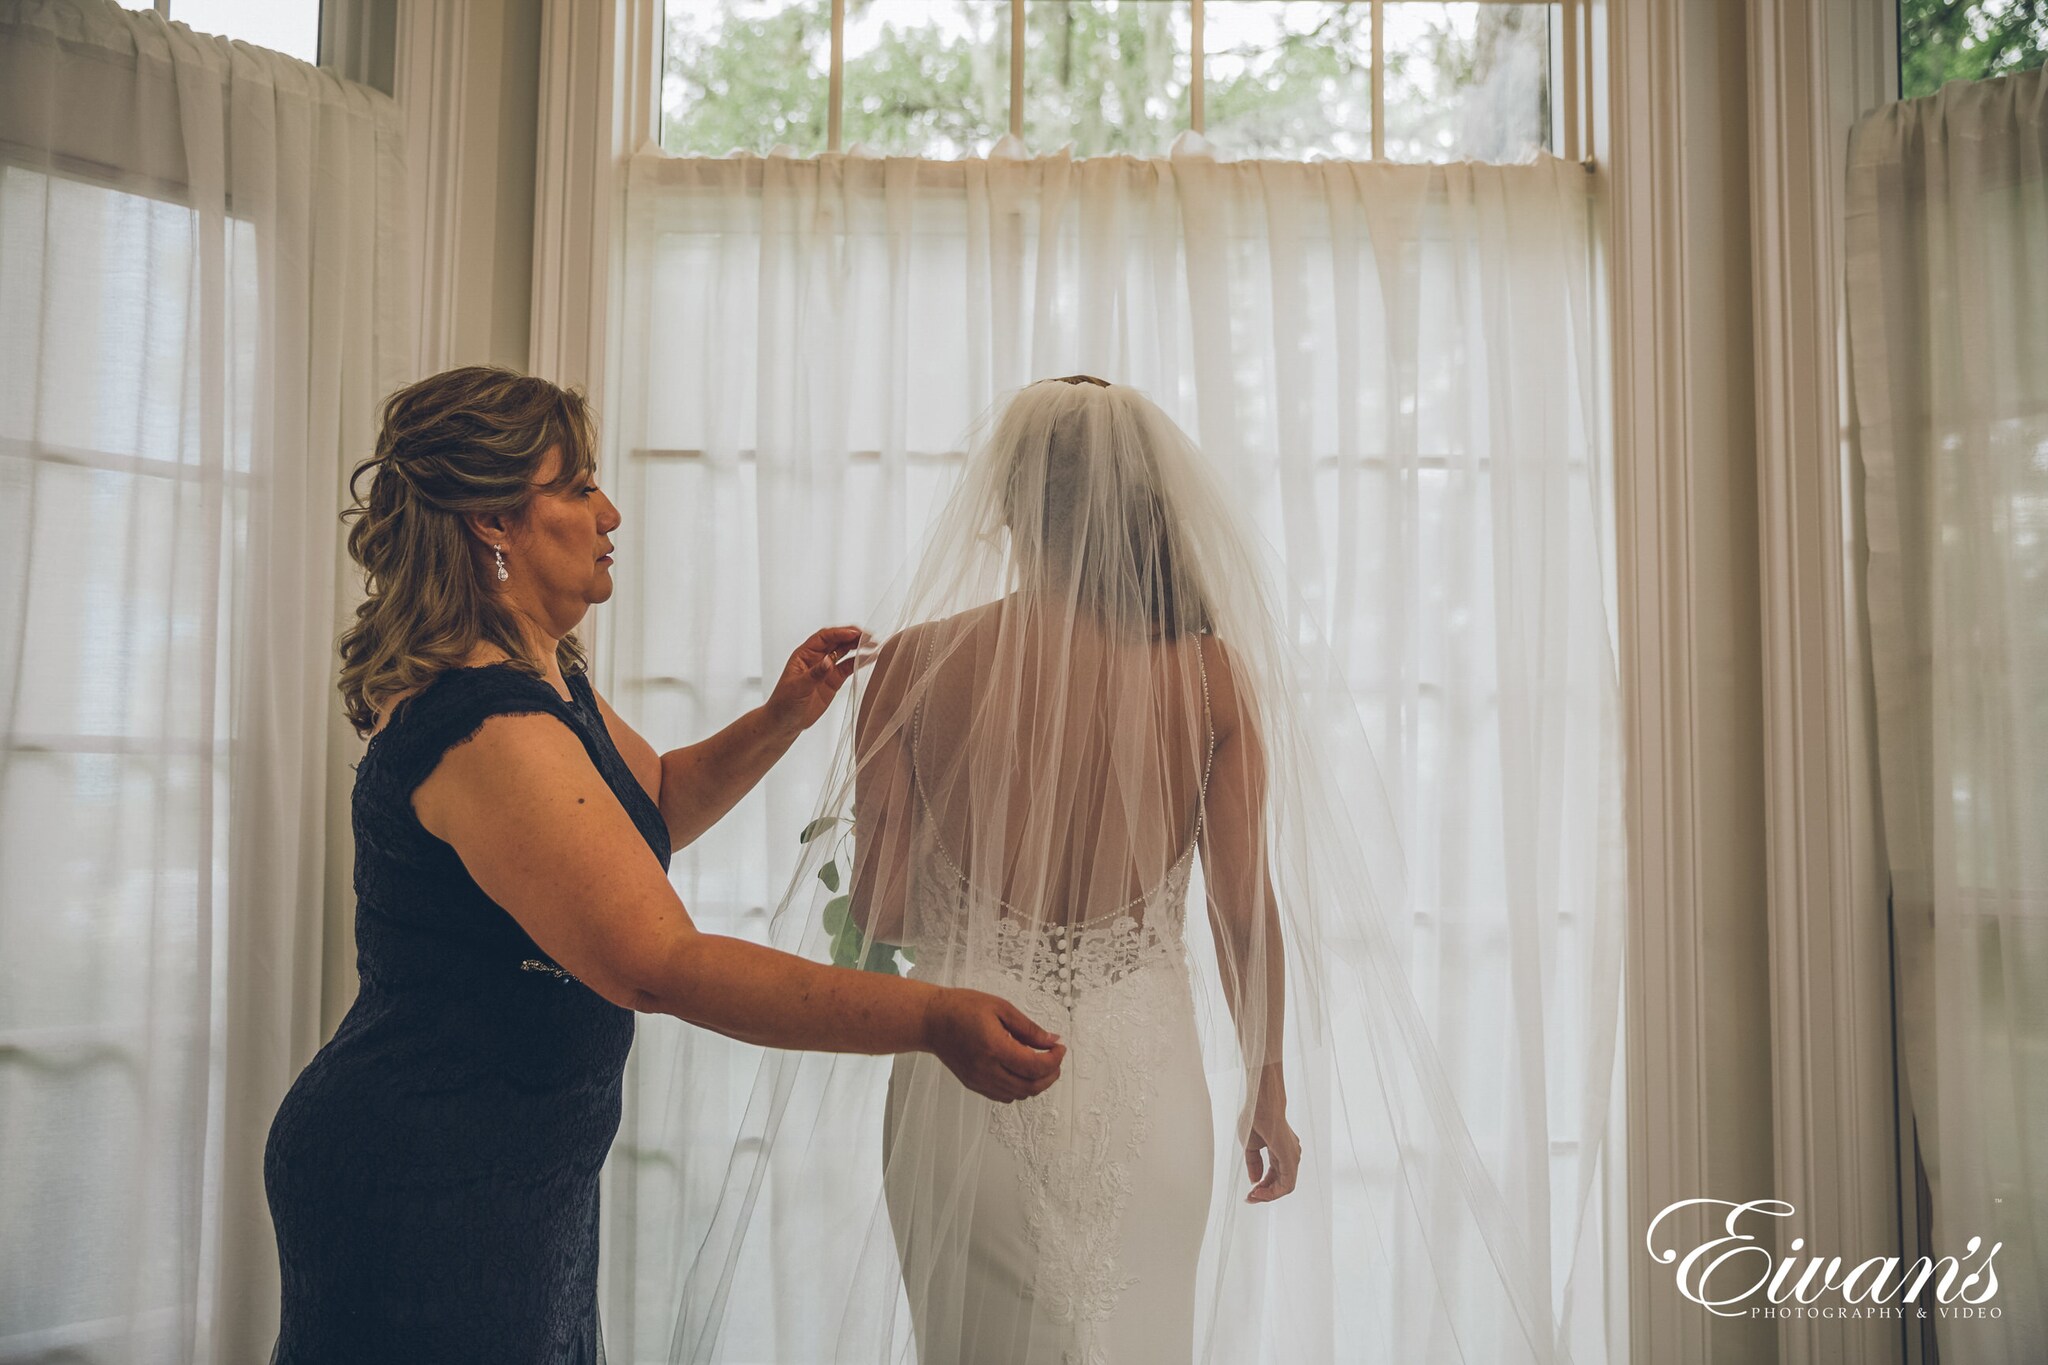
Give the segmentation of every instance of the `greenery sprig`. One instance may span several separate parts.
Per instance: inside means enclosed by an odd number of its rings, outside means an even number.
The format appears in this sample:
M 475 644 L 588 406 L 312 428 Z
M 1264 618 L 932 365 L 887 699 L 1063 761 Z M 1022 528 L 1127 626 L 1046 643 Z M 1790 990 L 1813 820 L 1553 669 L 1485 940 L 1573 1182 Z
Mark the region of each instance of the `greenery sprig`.
M 828 891 L 837 893 L 824 905 L 820 921 L 831 938 L 831 953 L 833 964 L 892 975 L 902 975 L 897 959 L 900 953 L 904 965 L 915 965 L 915 952 L 908 947 L 866 938 L 850 913 L 850 890 L 841 892 L 842 885 L 850 886 L 850 874 L 842 876 L 839 858 L 853 824 L 849 816 L 822 816 L 807 823 L 798 837 L 802 845 L 838 828 L 840 844 L 819 868 L 817 875 Z

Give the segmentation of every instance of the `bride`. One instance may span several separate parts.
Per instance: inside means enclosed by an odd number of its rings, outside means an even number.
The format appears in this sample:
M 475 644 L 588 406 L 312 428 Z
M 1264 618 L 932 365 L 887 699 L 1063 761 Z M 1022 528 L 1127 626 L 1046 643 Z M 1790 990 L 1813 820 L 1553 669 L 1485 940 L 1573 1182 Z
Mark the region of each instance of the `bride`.
M 1001 993 L 1070 1040 L 1067 1084 L 1014 1107 L 979 1104 L 941 1069 L 901 1064 L 892 1073 L 883 1148 L 889 1210 L 923 1361 L 1184 1362 L 1193 1358 L 1196 1274 L 1210 1191 L 1210 1104 L 1183 935 L 1190 875 L 1199 848 L 1216 952 L 1233 987 L 1246 968 L 1272 969 L 1239 1022 L 1254 1099 L 1244 1150 L 1257 1203 L 1293 1189 L 1300 1145 L 1288 1123 L 1279 1041 L 1283 996 L 1272 890 L 1249 834 L 1263 825 L 1260 740 L 1213 624 L 1200 563 L 1164 488 L 1152 433 L 1164 418 L 1133 391 L 1080 379 L 1035 385 L 1010 406 L 995 433 L 987 472 L 1011 552 L 1014 590 L 1000 600 L 901 632 L 881 652 L 861 713 L 851 914 L 865 934 L 912 948 L 919 975 Z
M 1003 994 L 1067 1042 L 1063 1079 L 1039 1096 L 1005 1106 L 974 1096 L 926 1059 L 766 1058 L 706 1236 L 687 1271 L 672 1358 L 695 1361 L 918 1361 L 920 1365 L 1185 1365 L 1189 1361 L 1559 1360 L 1538 1278 L 1452 1101 L 1403 972 L 1398 849 L 1348 692 L 1299 615 L 1284 626 L 1255 543 L 1181 431 L 1138 391 L 1081 375 L 1029 385 L 1004 408 L 939 521 L 866 685 L 775 932 L 777 941 L 848 963 Z

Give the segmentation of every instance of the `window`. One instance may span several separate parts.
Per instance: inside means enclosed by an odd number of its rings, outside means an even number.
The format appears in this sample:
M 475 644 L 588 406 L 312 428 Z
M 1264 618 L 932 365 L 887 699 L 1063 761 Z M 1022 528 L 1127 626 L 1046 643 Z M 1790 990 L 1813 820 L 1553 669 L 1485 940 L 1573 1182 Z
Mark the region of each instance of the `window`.
M 1498 1099 L 1520 1084 L 1516 1000 L 1532 964 L 1513 950 L 1516 934 L 1539 923 L 1547 948 L 1523 1039 L 1542 1039 L 1552 1099 L 1571 1096 L 1527 1149 L 1525 1169 L 1575 1191 L 1598 1180 L 1583 1228 L 1607 1228 L 1623 1152 L 1612 1132 L 1578 1123 L 1617 983 L 1599 970 L 1602 945 L 1619 941 L 1618 893 L 1595 874 L 1620 842 L 1619 799 L 1593 759 L 1614 752 L 1604 590 L 1609 540 L 1597 511 L 1609 486 L 1596 340 L 1542 290 L 1588 267 L 1569 227 L 1591 211 L 1591 177 L 1555 166 L 1480 167 L 1471 177 L 1504 192 L 1541 182 L 1568 194 L 1527 197 L 1470 213 L 1441 188 L 1446 178 L 1386 164 L 1355 177 L 1310 167 L 1202 165 L 1165 186 L 1145 165 L 1065 177 L 1042 162 L 979 175 L 979 167 L 798 161 L 765 173 L 725 160 L 647 157 L 626 234 L 616 393 L 606 423 L 617 453 L 612 479 L 640 552 L 625 559 L 596 639 L 602 683 L 614 704 L 660 745 L 708 734 L 758 702 L 784 651 L 824 621 L 887 625 L 892 593 L 966 464 L 963 441 L 994 393 L 1036 373 L 1092 368 L 1159 398 L 1199 441 L 1215 413 L 1245 511 L 1286 558 L 1320 617 L 1413 838 L 1405 850 L 1414 919 L 1402 925 L 1426 1018 L 1444 1021 L 1441 1058 L 1490 1151 L 1522 1140 Z M 610 1208 L 664 1210 L 675 1200 L 708 1218 L 727 1177 L 731 1136 L 742 1126 L 759 1057 L 727 1042 L 648 1020 L 636 1044 Z M 679 853 L 671 875 L 693 918 L 705 929 L 760 940 L 790 891 L 800 828 L 813 814 L 841 712 L 801 741 L 730 815 Z M 666 1219 L 622 1215 L 607 1341 L 667 1342 L 677 1266 Z M 1339 1161 L 1327 1173 L 1337 1227 L 1351 1229 L 1333 1253 L 1362 1264 L 1372 1218 L 1392 1195 L 1387 1168 Z M 735 1297 L 746 1305 L 738 1332 L 791 1305 L 806 1318 L 803 1255 L 773 1247 Z M 1540 863 L 1513 806 L 1538 783 L 1564 817 L 1540 836 L 1559 856 Z M 857 22 L 871 11 L 849 4 L 844 119 L 852 126 Z M 1290 25 L 1343 7 L 1278 4 L 1257 9 Z M 1555 741 L 1528 745 L 1532 705 L 1553 717 Z M 1190 936 L 1194 980 L 1216 981 L 1201 934 Z M 1397 246 L 1364 223 L 1368 207 L 1408 235 Z M 778 934 L 815 913 L 801 885 Z M 1531 571 L 1529 552 L 1542 544 L 1574 562 Z M 763 1360 L 792 1358 L 766 1335 L 745 1338 Z M 1367 1315 L 1399 1287 L 1376 1286 L 1354 1304 Z M 1372 185 L 1333 210 L 1333 184 Z M 1200 196 L 1212 211 L 1181 217 L 1175 205 Z M 1524 647 L 1549 640 L 1539 677 Z M 800 1197 L 772 1175 L 767 1200 Z M 1203 410 L 1202 382 L 1229 396 Z M 1498 331 L 1509 316 L 1542 333 Z M 1404 303 L 1382 281 L 1412 281 Z
M 12 387 L 0 409 L 0 484 L 10 505 L 5 527 L 23 554 L 7 605 L 34 657 L 17 674 L 0 780 L 0 905 L 50 907 L 50 914 L 11 913 L 0 927 L 0 954 L 15 969 L 0 997 L 0 1102 L 8 1150 L 49 1196 L 10 1208 L 21 1242 L 44 1250 L 5 1277 L 0 1319 L 53 1354 L 96 1349 L 129 1325 L 153 1340 L 182 1302 L 173 1272 L 199 1234 L 199 1211 L 176 1209 L 136 1225 L 136 1190 L 181 1191 L 202 1159 L 192 1115 L 213 1084 L 203 1022 L 225 1008 L 222 962 L 231 727 L 220 686 L 235 646 L 232 550 L 244 540 L 253 478 L 247 388 L 255 357 L 248 347 L 227 356 L 238 396 L 226 419 L 240 437 L 209 460 L 193 414 L 199 216 L 185 204 L 8 165 L 0 168 L 0 236 L 22 252 L 0 276 L 0 300 L 62 380 Z M 230 219 L 221 315 L 236 338 L 255 336 L 257 249 L 252 224 Z M 92 1262 L 130 1236 L 142 1277 L 131 1287 Z
M 154 10 L 169 20 L 187 25 L 195 31 L 229 37 L 280 52 L 314 65 L 318 63 L 321 0 L 120 0 L 126 9 Z
M 986 155 L 1006 132 L 1041 154 L 1071 143 L 1075 154 L 1163 155 L 1183 130 L 1201 132 L 1225 155 L 1244 157 L 1511 161 L 1545 149 L 1576 158 L 1584 138 L 1583 79 L 1590 36 L 1582 0 L 1535 4 L 1511 0 L 848 0 L 837 31 L 830 0 L 666 0 L 661 139 L 669 152 L 702 157 L 785 148 L 800 156 L 845 149 L 942 159 Z
M 2048 59 L 2048 5 L 2039 0 L 1898 0 L 1901 99 L 1935 94 L 1947 81 L 1984 79 L 2042 66 Z

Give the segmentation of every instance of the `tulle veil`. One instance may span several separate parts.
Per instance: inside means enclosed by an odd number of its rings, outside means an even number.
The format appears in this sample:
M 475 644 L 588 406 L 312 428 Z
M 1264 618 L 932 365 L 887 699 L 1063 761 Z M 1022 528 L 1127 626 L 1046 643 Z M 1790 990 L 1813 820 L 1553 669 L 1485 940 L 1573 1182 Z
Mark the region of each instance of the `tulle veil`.
M 843 708 L 830 770 L 769 938 L 805 956 L 1003 993 L 1068 1044 L 1066 1073 L 1045 1095 L 1008 1107 L 971 1097 L 933 1060 L 764 1052 L 713 1217 L 678 1285 L 673 1362 L 1122 1363 L 1090 1321 L 1117 1313 L 1134 1245 L 1190 1236 L 1191 1322 L 1157 1324 L 1200 1362 L 1550 1362 L 1568 1359 L 1522 1233 L 1489 1176 L 1440 1067 L 1407 974 L 1406 895 L 1394 823 L 1347 683 L 1266 544 L 1245 525 L 1184 433 L 1143 394 L 1120 385 L 1045 380 L 1010 395 L 980 427 L 965 472 L 901 589 L 868 626 L 882 647 Z M 1037 1303 L 992 1341 L 995 1306 L 958 1302 L 962 1265 L 981 1259 L 974 1220 L 1016 1216 L 1009 1244 Z M 1278 1087 L 1302 1150 L 1298 1188 L 1272 1203 L 1249 1204 L 1245 1144 Z M 1208 1100 L 1193 1120 L 1159 1094 L 1173 1068 L 1199 1067 Z M 1191 1152 L 1201 1166 L 1169 1217 L 1146 1181 Z M 1182 982 L 1143 1010 L 1130 1007 L 1139 978 Z M 1031 1190 L 1007 1215 L 995 1206 L 1012 1168 Z M 1136 1123 L 1151 1105 L 1175 1127 Z

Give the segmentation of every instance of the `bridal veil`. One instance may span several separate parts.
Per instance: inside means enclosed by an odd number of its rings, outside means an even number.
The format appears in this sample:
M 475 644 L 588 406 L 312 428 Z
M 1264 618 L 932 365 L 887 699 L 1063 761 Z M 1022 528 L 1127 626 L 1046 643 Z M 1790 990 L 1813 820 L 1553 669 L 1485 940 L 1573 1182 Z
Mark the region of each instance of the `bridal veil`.
M 1062 1078 L 1042 1096 L 1006 1107 L 970 1095 L 932 1059 L 764 1053 L 717 1204 L 683 1280 L 671 1359 L 690 1362 L 1059 1362 L 1549 1362 L 1566 1360 L 1528 1245 L 1488 1174 L 1439 1063 L 1409 980 L 1406 899 L 1395 829 L 1348 686 L 1266 549 L 1222 494 L 1186 435 L 1135 389 L 1047 380 L 1018 392 L 987 425 L 886 621 L 868 621 L 881 653 L 858 681 L 814 820 L 789 838 L 799 862 L 772 922 L 771 942 L 803 955 L 1006 994 L 1069 1047 Z M 1277 1200 L 1246 1201 L 1267 1166 L 1280 1093 L 1301 1147 L 1297 1188 Z M 768 1259 L 802 1262 L 804 1292 L 757 1293 Z

